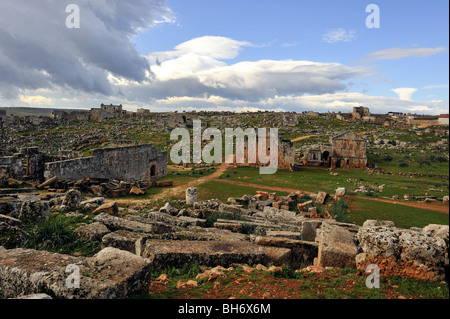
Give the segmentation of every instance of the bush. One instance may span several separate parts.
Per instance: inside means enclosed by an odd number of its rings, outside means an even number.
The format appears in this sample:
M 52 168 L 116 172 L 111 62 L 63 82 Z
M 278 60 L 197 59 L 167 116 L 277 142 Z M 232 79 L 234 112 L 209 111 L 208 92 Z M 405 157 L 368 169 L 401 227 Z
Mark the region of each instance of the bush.
M 68 244 L 76 240 L 76 236 L 72 230 L 68 221 L 63 218 L 59 217 L 47 219 L 38 223 L 29 231 L 30 235 L 30 240 L 28 246 L 35 249 L 40 249 L 51 250 L 55 251 Z
M 244 234 L 249 235 L 253 233 L 254 233 L 256 227 L 255 225 L 243 224 L 240 230 L 240 233 Z
M 348 206 L 346 202 L 342 200 L 338 200 L 333 203 L 333 208 L 331 214 L 334 219 L 339 222 L 343 222 L 346 223 L 350 222 L 347 216 L 347 211 Z
M 405 168 L 409 166 L 409 164 L 405 161 L 399 161 L 399 167 L 401 167 Z
M 296 278 L 296 273 L 287 265 L 283 264 L 281 268 L 281 271 L 277 271 L 273 272 L 273 276 L 276 278 L 281 278 L 292 279 Z
M 191 279 L 196 278 L 197 275 L 202 272 L 200 268 L 198 263 L 197 262 L 192 265 L 186 264 L 184 264 L 182 268 L 178 268 L 178 269 L 173 266 L 169 266 L 165 268 L 160 267 L 154 268 L 151 272 L 151 276 L 154 278 L 158 278 L 160 275 L 165 274 L 170 278 Z
M 92 241 L 82 238 L 78 238 L 73 229 L 77 224 L 78 218 L 67 218 L 60 216 L 55 216 L 33 225 L 29 225 L 26 230 L 30 235 L 28 243 L 26 245 L 27 248 L 38 249 L 65 254 L 71 254 L 76 252 L 81 256 L 89 257 L 92 256 L 101 250 L 101 241 Z
M 300 198 L 298 198 L 297 202 L 300 203 L 306 202 L 311 200 L 312 198 L 307 194 L 304 195 Z
M 382 159 L 385 161 L 389 162 L 393 160 L 393 157 L 391 155 L 387 155 Z
M 371 197 L 375 197 L 375 195 L 374 190 L 370 190 L 366 192 L 365 195 L 366 196 Z
M 425 164 L 429 166 L 431 166 L 431 162 L 430 162 L 429 158 L 420 158 L 418 159 L 419 167 L 422 167 L 424 163 Z

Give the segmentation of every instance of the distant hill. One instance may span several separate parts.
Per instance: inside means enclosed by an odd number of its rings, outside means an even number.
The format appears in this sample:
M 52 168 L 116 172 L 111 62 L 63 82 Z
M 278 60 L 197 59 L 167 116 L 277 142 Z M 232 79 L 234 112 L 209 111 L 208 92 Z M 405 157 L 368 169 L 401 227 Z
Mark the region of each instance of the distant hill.
M 60 110 L 68 112 L 73 111 L 83 111 L 80 109 L 65 109 L 57 108 L 53 109 L 49 108 L 42 108 L 22 107 L 0 107 L 0 110 L 6 110 L 8 116 L 9 115 L 13 115 L 22 117 L 25 116 L 50 116 L 50 115 L 53 111 L 54 110 Z

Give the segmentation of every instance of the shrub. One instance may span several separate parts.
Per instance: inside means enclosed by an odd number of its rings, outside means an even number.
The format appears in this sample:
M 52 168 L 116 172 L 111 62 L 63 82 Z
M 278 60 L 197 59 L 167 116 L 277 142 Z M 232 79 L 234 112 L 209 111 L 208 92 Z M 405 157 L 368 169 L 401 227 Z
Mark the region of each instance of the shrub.
M 249 235 L 253 233 L 254 233 L 256 227 L 255 225 L 243 224 L 240 230 L 240 233 L 244 234 Z
M 428 164 L 426 165 L 431 166 L 431 162 L 430 162 L 429 158 L 420 158 L 416 161 L 418 161 L 420 167 L 422 167 L 423 164 Z
M 281 268 L 281 271 L 277 271 L 273 272 L 273 277 L 277 278 L 281 278 L 292 279 L 296 278 L 296 273 L 287 265 L 283 264 Z
M 30 235 L 28 243 L 26 244 L 26 248 L 39 249 L 66 254 L 70 254 L 77 252 L 80 256 L 84 256 L 88 257 L 92 256 L 101 250 L 101 241 L 93 241 L 83 238 L 78 238 L 73 229 L 77 224 L 78 218 L 68 218 L 60 216 L 50 217 L 48 220 L 44 220 L 33 225 L 29 225 L 26 230 Z
M 399 161 L 399 167 L 403 167 L 404 168 L 409 166 L 409 164 L 405 161 Z
M 382 159 L 385 161 L 389 162 L 393 160 L 393 157 L 391 155 L 387 155 Z
M 60 217 L 50 218 L 50 219 L 39 222 L 29 231 L 30 235 L 30 240 L 28 244 L 31 248 L 40 249 L 57 250 L 63 246 L 75 241 L 76 236 L 72 230 L 68 221 Z
M 331 214 L 334 219 L 339 222 L 342 222 L 346 223 L 350 221 L 349 220 L 347 216 L 347 212 L 346 210 L 348 207 L 347 203 L 345 201 L 341 200 L 338 200 L 333 203 L 333 206 Z
M 182 268 L 177 268 L 173 266 L 169 266 L 165 268 L 159 267 L 153 268 L 151 272 L 151 276 L 154 278 L 158 278 L 161 274 L 165 274 L 170 278 L 175 278 L 189 279 L 196 278 L 197 275 L 202 272 L 198 263 L 197 262 L 191 265 L 187 264 L 184 264 Z

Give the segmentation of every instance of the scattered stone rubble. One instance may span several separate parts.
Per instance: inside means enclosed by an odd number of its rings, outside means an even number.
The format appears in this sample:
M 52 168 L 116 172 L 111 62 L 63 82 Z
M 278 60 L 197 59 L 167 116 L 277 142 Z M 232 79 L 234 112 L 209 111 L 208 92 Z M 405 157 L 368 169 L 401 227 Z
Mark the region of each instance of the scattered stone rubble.
M 287 209 L 293 207 L 289 202 L 305 195 L 299 192 L 283 197 L 259 191 L 254 196 L 245 195 L 240 198 L 229 198 L 225 204 L 216 199 L 201 201 L 193 200 L 196 189 L 192 188 L 185 194 L 194 202 L 190 206 L 184 201 L 177 201 L 184 207 L 180 209 L 169 203 L 156 210 L 143 209 L 120 213 L 116 202 L 107 202 L 101 197 L 86 200 L 78 190 L 70 190 L 64 194 L 34 195 L 12 200 L 11 205 L 1 204 L 0 229 L 0 298 L 28 298 L 28 295 L 43 293 L 55 298 L 121 298 L 136 294 L 144 293 L 149 286 L 151 267 L 179 266 L 196 263 L 210 267 L 229 267 L 234 264 L 253 265 L 258 264 L 280 266 L 285 264 L 294 269 L 309 269 L 313 271 L 327 267 L 352 268 L 364 271 L 368 264 L 378 264 L 382 275 L 399 275 L 428 280 L 448 280 L 448 259 L 449 227 L 442 225 L 429 225 L 423 228 L 399 229 L 390 221 L 366 221 L 363 226 L 337 222 L 330 218 L 317 218 L 308 210 L 303 209 L 298 213 Z M 103 249 L 92 257 L 77 257 L 28 249 L 24 249 L 28 237 L 20 227 L 25 220 L 38 220 L 48 218 L 49 212 L 69 208 L 90 208 L 95 216 L 92 223 L 81 226 L 74 231 L 80 238 L 101 241 Z M 81 280 L 80 288 L 70 289 L 65 285 L 67 265 L 76 265 L 80 268 Z M 323 204 L 328 194 L 321 192 L 310 197 L 315 199 L 316 204 Z M 345 196 L 345 189 L 340 189 L 335 193 L 338 198 Z M 219 216 L 212 224 L 210 219 Z

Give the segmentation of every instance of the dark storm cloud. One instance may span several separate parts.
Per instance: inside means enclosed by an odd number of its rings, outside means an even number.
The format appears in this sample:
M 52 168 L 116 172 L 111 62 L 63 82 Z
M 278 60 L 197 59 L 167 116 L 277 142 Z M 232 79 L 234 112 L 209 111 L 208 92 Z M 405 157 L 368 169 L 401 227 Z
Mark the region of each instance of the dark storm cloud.
M 54 0 L 1 0 L 0 5 L 0 94 L 7 98 L 17 95 L 18 89 L 52 88 L 56 86 L 109 95 L 116 92 L 107 79 L 108 72 L 135 81 L 142 81 L 149 70 L 149 62 L 138 53 L 132 41 L 138 30 L 150 27 L 158 20 L 169 17 L 171 13 L 163 0 L 133 0 L 129 1 L 115 0 L 72 0 L 68 1 Z M 66 6 L 73 3 L 79 6 L 81 15 L 80 29 L 70 29 L 66 28 Z

